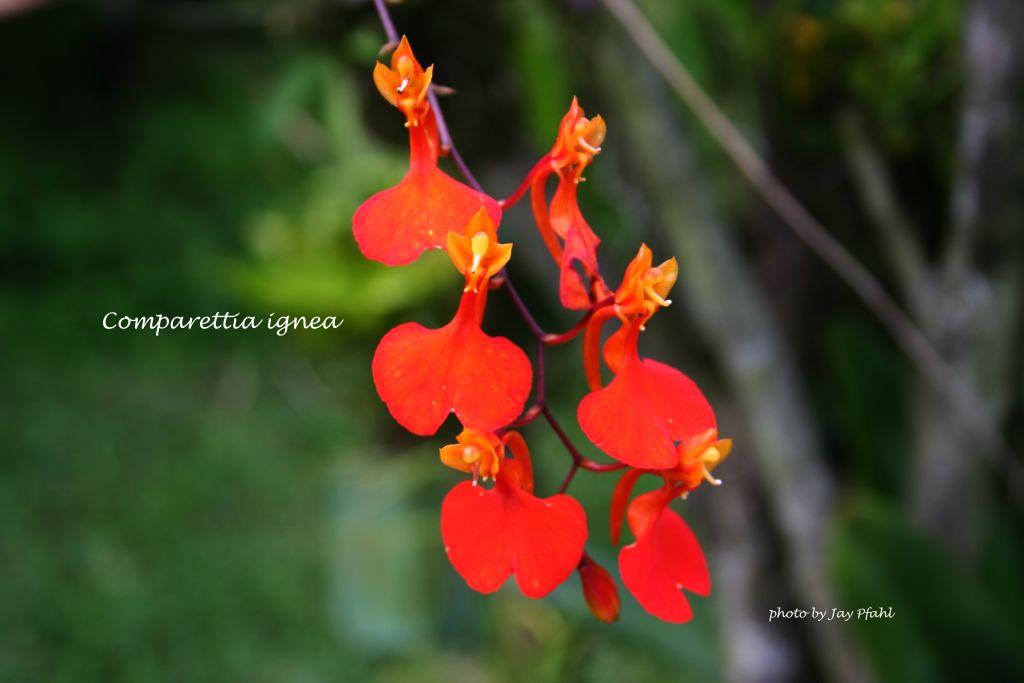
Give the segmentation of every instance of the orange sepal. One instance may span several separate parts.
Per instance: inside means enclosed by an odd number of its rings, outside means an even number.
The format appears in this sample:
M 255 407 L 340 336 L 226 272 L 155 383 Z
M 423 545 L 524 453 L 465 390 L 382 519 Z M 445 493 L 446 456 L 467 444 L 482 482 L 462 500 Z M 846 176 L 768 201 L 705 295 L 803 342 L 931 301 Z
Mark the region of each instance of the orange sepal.
M 399 44 L 392 54 L 390 68 L 379 62 L 375 66 L 373 73 L 373 80 L 380 94 L 391 104 L 401 110 L 407 117 L 406 127 L 414 127 L 423 123 L 430 109 L 429 102 L 427 98 L 433 74 L 433 65 L 424 70 L 413 53 L 407 39 L 404 35 Z
M 506 265 L 510 259 L 513 245 L 509 243 L 498 243 L 496 228 L 483 206 L 467 224 L 462 233 L 451 231 L 447 234 L 445 249 L 456 268 L 466 279 L 466 290 L 477 291 Z

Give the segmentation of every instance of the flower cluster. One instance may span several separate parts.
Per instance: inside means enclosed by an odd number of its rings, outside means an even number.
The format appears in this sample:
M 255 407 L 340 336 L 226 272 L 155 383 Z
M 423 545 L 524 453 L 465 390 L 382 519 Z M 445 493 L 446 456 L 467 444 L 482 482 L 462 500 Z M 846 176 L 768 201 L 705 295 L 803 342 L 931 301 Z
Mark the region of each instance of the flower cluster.
M 623 472 L 611 499 L 611 536 L 616 545 L 625 520 L 635 540 L 619 552 L 619 573 L 624 586 L 649 613 L 670 622 L 685 622 L 693 616 L 684 591 L 708 596 L 710 579 L 705 557 L 693 532 L 669 503 L 705 483 L 720 484 L 711 472 L 730 453 L 731 440 L 719 438 L 713 409 L 693 381 L 677 369 L 639 355 L 638 341 L 650 319 L 665 305 L 679 272 L 675 258 L 654 266 L 651 249 L 642 244 L 616 289 L 608 287 L 598 268 L 599 239 L 582 214 L 576 197 L 586 168 L 600 152 L 607 128 L 600 115 L 588 119 L 575 98 L 560 125 L 553 147 L 535 165 L 517 191 L 501 202 L 454 179 L 438 168 L 438 158 L 448 152 L 439 141 L 439 115 L 428 99 L 434 67 L 422 68 L 404 37 L 387 65 L 377 63 L 373 76 L 381 95 L 404 114 L 410 145 L 410 170 L 396 186 L 371 196 L 353 217 L 354 236 L 364 256 L 392 266 L 412 262 L 427 248 L 444 249 L 464 281 L 457 310 L 448 325 L 432 330 L 410 321 L 389 331 L 379 343 L 371 364 L 375 387 L 394 419 L 414 434 L 432 436 L 453 412 L 463 427 L 456 442 L 439 449 L 442 464 L 471 476 L 448 492 L 441 507 L 441 535 L 449 561 L 473 590 L 493 593 L 512 575 L 525 596 L 540 599 L 578 571 L 587 604 L 598 619 L 613 622 L 619 615 L 619 592 L 612 575 L 585 552 L 588 530 L 584 508 L 564 491 L 577 471 Z M 528 192 L 538 231 L 560 271 L 559 296 L 563 307 L 585 312 L 579 324 L 561 336 L 542 333 L 515 297 L 540 344 L 561 344 L 583 333 L 583 364 L 590 391 L 578 404 L 577 419 L 587 439 L 616 462 L 602 465 L 579 454 L 546 405 L 541 380 L 532 406 L 527 408 L 535 371 L 524 351 L 508 339 L 487 335 L 482 326 L 489 291 L 510 284 L 505 270 L 513 247 L 498 236 L 502 211 Z M 519 429 L 542 415 L 553 426 L 574 460 L 560 492 L 545 498 L 535 493 L 531 454 Z M 635 483 L 646 473 L 661 481 L 656 489 L 634 496 Z M 549 201 L 547 188 L 553 175 L 557 184 Z M 602 343 L 605 326 L 618 325 Z M 602 363 L 612 377 L 604 383 Z

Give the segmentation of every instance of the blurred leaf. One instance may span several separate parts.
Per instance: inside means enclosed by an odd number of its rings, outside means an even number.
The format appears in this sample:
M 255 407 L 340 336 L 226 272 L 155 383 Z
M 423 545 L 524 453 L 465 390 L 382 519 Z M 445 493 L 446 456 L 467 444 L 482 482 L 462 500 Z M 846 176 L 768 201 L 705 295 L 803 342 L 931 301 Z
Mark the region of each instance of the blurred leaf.
M 865 495 L 852 500 L 848 512 L 841 521 L 834 542 L 834 571 L 847 609 L 891 607 L 895 613 L 892 619 L 850 621 L 874 662 L 876 671 L 882 681 L 906 683 L 946 680 L 1010 680 L 1024 676 L 1020 650 L 1010 638 L 999 597 L 990 593 L 986 583 L 958 568 L 935 544 L 911 530 L 898 511 Z
M 831 321 L 825 329 L 825 352 L 832 380 L 824 385 L 825 405 L 839 428 L 838 442 L 851 451 L 853 467 L 857 485 L 894 498 L 901 492 L 906 474 L 906 459 L 898 455 L 907 452 L 904 388 L 906 381 L 902 359 L 886 340 L 879 336 L 864 318 L 847 317 Z
M 572 79 L 566 64 L 568 55 L 561 40 L 552 5 L 538 0 L 516 0 L 508 6 L 507 14 L 515 26 L 516 46 L 515 58 L 518 72 L 524 83 L 522 105 L 526 110 L 525 123 L 529 126 L 531 138 L 539 149 L 545 149 L 552 144 L 559 124 L 580 84 L 580 78 Z
M 439 543 L 436 509 L 413 506 L 415 493 L 437 475 L 436 460 L 416 451 L 385 461 L 370 457 L 360 457 L 340 467 L 335 477 L 332 552 L 334 571 L 331 610 L 334 621 L 348 638 L 375 652 L 391 653 L 404 651 L 427 642 L 438 606 L 438 593 L 431 588 L 435 576 L 423 559 L 441 555 L 435 551 Z M 426 446 L 417 450 L 433 450 Z

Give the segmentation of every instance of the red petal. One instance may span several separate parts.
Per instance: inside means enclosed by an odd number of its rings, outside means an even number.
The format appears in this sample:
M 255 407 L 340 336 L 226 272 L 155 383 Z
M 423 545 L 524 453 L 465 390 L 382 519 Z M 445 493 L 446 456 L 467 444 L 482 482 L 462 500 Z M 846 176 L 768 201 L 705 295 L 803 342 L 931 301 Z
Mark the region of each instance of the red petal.
M 585 396 L 578 408 L 578 420 L 585 434 L 599 448 L 612 457 L 634 467 L 645 469 L 665 469 L 678 464 L 679 456 L 673 443 L 715 427 L 714 415 L 709 404 L 694 382 L 679 371 L 667 365 L 648 359 L 639 359 L 634 352 L 626 356 L 618 373 L 609 385 Z
M 410 170 L 398 185 L 373 195 L 358 208 L 353 218 L 353 234 L 364 256 L 388 265 L 403 265 L 414 261 L 424 250 L 443 246 L 449 230 L 461 231 L 483 205 L 495 225 L 500 223 L 501 209 L 495 200 L 452 178 L 436 167 L 436 153 L 431 147 L 431 133 L 420 126 L 410 130 L 411 159 Z
M 516 485 L 528 493 L 532 493 L 534 484 L 533 477 L 532 461 L 527 444 L 521 435 L 514 431 L 509 431 L 501 438 L 512 458 L 506 460 L 503 471 L 508 475 L 514 477 Z
M 598 273 L 597 250 L 600 240 L 587 223 L 580 212 L 577 199 L 577 184 L 571 180 L 560 179 L 550 206 L 550 222 L 555 231 L 564 241 L 561 263 L 560 290 L 561 302 L 567 308 L 579 310 L 590 308 L 589 284 L 581 278 L 574 264 L 581 264 L 584 273 L 588 276 Z
M 666 507 L 649 530 L 634 543 L 622 549 L 619 556 L 619 569 L 624 585 L 646 611 L 667 622 L 682 623 L 692 619 L 692 611 L 682 588 L 706 597 L 710 592 L 711 584 L 705 557 L 693 532 L 677 513 Z
M 462 423 L 483 430 L 492 431 L 507 425 L 521 413 L 532 385 L 532 369 L 526 354 L 508 339 L 486 335 L 466 312 L 475 306 L 475 295 L 467 293 L 454 320 L 441 329 L 428 329 L 416 323 L 406 323 L 388 331 L 378 346 L 372 362 L 372 372 L 378 393 L 395 419 L 408 430 L 419 435 L 433 435 L 453 410 Z
M 664 487 L 646 493 L 636 497 L 628 507 L 628 525 L 635 538 L 640 538 L 646 535 L 676 494 L 673 488 Z
M 543 597 L 568 578 L 579 563 L 587 535 L 585 514 L 579 503 L 568 495 L 560 494 L 542 500 L 506 482 L 499 473 L 498 484 L 490 490 L 465 481 L 450 491 L 442 504 L 441 533 L 449 559 L 456 570 L 474 590 L 484 593 L 495 592 L 513 573 L 522 592 L 533 599 Z

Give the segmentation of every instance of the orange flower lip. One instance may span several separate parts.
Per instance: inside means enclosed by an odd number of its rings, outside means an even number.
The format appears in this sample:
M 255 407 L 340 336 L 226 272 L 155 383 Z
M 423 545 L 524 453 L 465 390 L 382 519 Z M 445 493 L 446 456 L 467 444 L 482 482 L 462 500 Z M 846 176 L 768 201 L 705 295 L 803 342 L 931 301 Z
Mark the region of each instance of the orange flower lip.
M 446 249 L 454 265 L 466 278 L 465 292 L 477 291 L 506 265 L 511 257 L 512 244 L 499 244 L 495 225 L 483 206 L 473 217 L 465 228 L 463 234 L 451 231 L 447 235 Z
M 421 124 L 429 110 L 429 104 L 427 97 L 433 74 L 433 65 L 424 70 L 415 57 L 407 39 L 404 35 L 399 45 L 392 54 L 390 68 L 379 62 L 376 64 L 373 74 L 374 82 L 382 96 L 406 115 L 406 127 L 413 127 Z
M 728 438 L 719 439 L 717 429 L 711 428 L 684 441 L 678 445 L 679 464 L 674 468 L 663 473 L 666 478 L 683 484 L 686 489 L 683 495 L 699 486 L 703 480 L 714 486 L 719 486 L 723 482 L 713 476 L 712 471 L 730 454 L 732 447 L 732 440 Z
M 576 182 L 582 181 L 582 173 L 586 167 L 600 151 L 607 131 L 606 123 L 600 115 L 587 119 L 584 111 L 579 105 L 578 100 L 574 96 L 569 110 L 561 122 L 557 139 L 550 153 L 550 162 L 553 168 L 560 172 L 565 169 L 570 169 L 572 179 Z
M 475 482 L 478 476 L 485 480 L 495 478 L 499 471 L 501 462 L 504 457 L 504 445 L 500 439 L 491 432 L 487 432 L 466 426 L 457 437 L 457 443 L 442 447 L 439 454 L 442 463 L 456 470 L 473 473 Z
M 526 354 L 508 339 L 486 335 L 480 328 L 481 305 L 487 293 L 486 288 L 478 292 L 463 292 L 459 308 L 451 322 L 439 329 L 428 329 L 416 323 L 406 323 L 390 330 L 379 343 L 372 362 L 372 374 L 378 393 L 395 419 L 408 430 L 419 435 L 433 435 L 450 413 L 454 412 L 463 424 L 470 424 L 481 430 L 496 430 L 510 423 L 521 413 L 532 383 L 532 367 Z
M 637 254 L 627 267 L 622 282 L 615 294 L 616 313 L 624 324 L 628 324 L 630 316 L 639 316 L 641 330 L 656 311 L 671 304 L 671 300 L 666 298 L 678 277 L 678 264 L 674 256 L 657 266 L 652 266 L 653 255 L 647 244 L 642 244 Z

